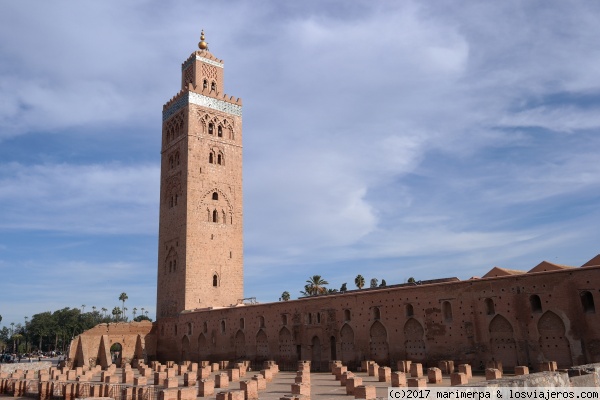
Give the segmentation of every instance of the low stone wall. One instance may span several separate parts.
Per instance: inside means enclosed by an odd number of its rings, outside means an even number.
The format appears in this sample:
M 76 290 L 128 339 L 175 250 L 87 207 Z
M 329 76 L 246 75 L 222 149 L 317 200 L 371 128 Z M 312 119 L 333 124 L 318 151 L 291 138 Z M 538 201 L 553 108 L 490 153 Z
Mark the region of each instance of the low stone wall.
M 502 379 L 490 380 L 481 382 L 459 385 L 467 387 L 600 387 L 600 363 L 576 366 L 562 372 L 541 372 L 527 375 L 523 375 L 512 377 L 503 377 Z
M 600 387 L 600 363 L 593 364 L 589 364 L 577 366 L 569 368 L 568 372 L 571 382 L 572 386 L 577 387 Z
M 565 372 L 541 372 L 533 374 L 510 377 L 504 377 L 500 379 L 496 379 L 462 385 L 459 386 L 472 387 L 566 387 L 570 386 L 569 375 Z
M 18 370 L 23 370 L 23 371 L 27 370 L 34 371 L 45 370 L 49 369 L 53 364 L 49 361 L 40 361 L 42 362 L 35 361 L 37 362 L 5 363 L 0 364 L 0 372 L 12 373 Z

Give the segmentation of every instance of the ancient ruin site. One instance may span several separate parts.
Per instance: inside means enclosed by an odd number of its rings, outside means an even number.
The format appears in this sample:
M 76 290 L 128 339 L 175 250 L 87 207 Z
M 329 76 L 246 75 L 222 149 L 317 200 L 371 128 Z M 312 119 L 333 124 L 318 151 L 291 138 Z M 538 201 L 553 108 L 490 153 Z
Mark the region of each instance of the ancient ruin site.
M 73 338 L 67 360 L 55 368 L 43 362 L 0 366 L 0 394 L 43 399 L 105 397 L 116 399 L 158 399 L 189 400 L 200 398 L 223 400 L 282 399 L 364 399 L 387 398 L 387 387 L 431 387 L 465 385 L 546 386 L 600 386 L 600 311 L 595 304 L 600 301 L 600 254 L 580 266 L 566 266 L 543 261 L 526 271 L 495 268 L 467 280 L 450 277 L 259 304 L 244 300 L 243 284 L 242 99 L 224 93 L 224 62 L 210 52 L 203 32 L 197 49 L 181 64 L 181 88 L 163 107 L 159 233 L 157 272 L 157 322 L 104 323 Z

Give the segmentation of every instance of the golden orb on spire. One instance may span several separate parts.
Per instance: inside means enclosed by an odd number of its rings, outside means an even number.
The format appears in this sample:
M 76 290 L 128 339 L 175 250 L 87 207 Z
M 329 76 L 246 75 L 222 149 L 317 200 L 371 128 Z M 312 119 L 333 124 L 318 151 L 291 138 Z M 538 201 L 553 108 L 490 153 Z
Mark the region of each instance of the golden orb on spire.
M 205 37 L 203 29 L 201 32 L 200 41 L 198 44 L 199 49 L 202 50 L 208 50 L 208 44 L 209 43 L 205 42 Z

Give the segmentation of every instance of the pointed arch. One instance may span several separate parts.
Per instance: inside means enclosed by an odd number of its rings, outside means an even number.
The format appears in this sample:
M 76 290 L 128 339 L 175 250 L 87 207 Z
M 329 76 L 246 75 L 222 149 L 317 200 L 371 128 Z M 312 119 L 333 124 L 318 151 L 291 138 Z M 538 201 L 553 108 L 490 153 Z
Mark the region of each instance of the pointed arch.
M 190 343 L 188 335 L 184 335 L 182 339 L 181 348 L 182 361 L 189 361 L 190 359 Z
M 316 334 L 311 341 L 311 371 L 321 371 L 321 357 L 322 353 L 321 342 L 320 338 Z
M 370 332 L 370 351 L 371 359 L 379 363 L 387 363 L 389 356 L 389 348 L 388 344 L 387 331 L 383 324 L 378 320 L 371 325 Z
M 556 361 L 559 368 L 566 368 L 572 366 L 572 357 L 569 342 L 565 335 L 566 329 L 563 321 L 558 315 L 551 311 L 546 311 L 538 321 L 538 330 L 540 337 L 540 347 L 544 360 L 542 361 Z
M 259 361 L 263 361 L 269 359 L 268 338 L 264 330 L 260 329 L 256 336 L 256 342 L 257 348 L 256 355 Z
M 244 332 L 240 329 L 241 330 L 238 330 L 235 336 L 234 344 L 235 348 L 235 354 L 237 359 L 240 359 L 245 357 L 246 353 L 245 336 Z
M 282 359 L 287 360 L 292 360 L 294 356 L 294 345 L 292 336 L 290 331 L 284 326 L 279 332 L 279 355 Z
M 198 352 L 199 360 L 206 359 L 208 358 L 209 354 L 208 342 L 204 333 L 201 333 L 198 337 Z
M 503 366 L 512 369 L 517 365 L 519 365 L 516 343 L 514 336 L 514 331 L 510 322 L 502 315 L 498 314 L 491 320 L 489 326 L 491 356 L 496 360 L 501 361 Z
M 405 324 L 404 328 L 406 359 L 410 360 L 421 361 L 425 360 L 426 352 L 424 337 L 424 330 L 421 324 L 414 318 L 410 318 Z
M 345 323 L 340 331 L 341 345 L 341 358 L 342 362 L 346 365 L 350 362 L 356 358 L 354 347 L 354 332 L 350 325 Z

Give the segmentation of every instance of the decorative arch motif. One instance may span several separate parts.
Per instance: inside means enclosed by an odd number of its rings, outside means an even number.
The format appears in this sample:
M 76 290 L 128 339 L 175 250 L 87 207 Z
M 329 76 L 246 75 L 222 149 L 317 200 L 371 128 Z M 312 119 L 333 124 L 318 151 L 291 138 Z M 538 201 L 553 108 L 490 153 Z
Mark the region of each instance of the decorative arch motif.
M 235 121 L 228 117 L 223 116 L 211 115 L 203 111 L 199 110 L 197 116 L 201 126 L 203 134 L 209 134 L 209 124 L 213 124 L 213 130 L 212 135 L 232 140 L 235 140 Z M 221 135 L 219 135 L 219 126 L 221 129 Z
M 198 337 L 198 352 L 199 360 L 206 359 L 207 359 L 210 354 L 209 353 L 208 341 L 205 336 L 202 332 Z
M 244 332 L 242 330 L 238 330 L 235 336 L 235 352 L 236 358 L 240 359 L 245 357 L 246 353 L 245 338 Z
M 218 188 L 213 188 L 204 192 L 202 196 L 202 200 L 199 206 L 205 209 L 206 221 L 210 223 L 217 223 L 227 225 L 231 225 L 233 222 L 233 208 L 228 195 Z
M 562 320 L 558 315 L 551 311 L 546 311 L 541 317 L 538 322 L 538 330 L 540 337 L 540 347 L 545 361 L 556 361 L 559 368 L 566 368 L 572 366 L 572 359 L 569 341 L 565 336 L 565 326 Z
M 345 324 L 340 331 L 341 345 L 341 358 L 342 362 L 346 365 L 350 362 L 355 359 L 354 340 L 354 333 L 352 329 L 349 324 Z
M 263 361 L 269 359 L 270 354 L 269 353 L 268 342 L 268 338 L 266 334 L 263 329 L 260 329 L 256 336 L 256 341 L 257 349 L 256 354 L 259 361 Z
M 174 115 L 169 119 L 163 123 L 163 130 L 164 144 L 167 145 L 180 136 L 184 134 L 185 128 L 185 121 L 183 111 Z
M 171 247 L 168 252 L 164 262 L 164 270 L 163 274 L 166 275 L 173 273 L 176 273 L 179 267 L 177 263 L 178 259 L 178 255 L 174 247 Z
M 424 338 L 424 330 L 421 324 L 415 318 L 410 318 L 405 324 L 404 328 L 406 359 L 420 361 L 424 360 L 426 355 L 426 348 Z
M 388 360 L 389 352 L 388 340 L 387 335 L 387 331 L 383 324 L 379 321 L 375 321 L 371 326 L 370 331 L 370 349 L 371 359 L 377 362 L 383 363 Z
M 279 354 L 282 359 L 287 360 L 292 360 L 294 357 L 294 345 L 292 336 L 290 331 L 284 326 L 279 333 Z
M 502 362 L 503 366 L 511 369 L 518 365 L 518 357 L 516 343 L 514 336 L 514 331 L 510 322 L 504 317 L 498 314 L 491 321 L 489 326 L 490 340 L 490 347 L 491 353 L 494 359 Z
M 311 370 L 316 371 L 321 371 L 321 363 L 322 359 L 321 358 L 322 350 L 321 341 L 319 337 L 315 335 L 311 341 Z
M 181 347 L 182 360 L 189 361 L 191 356 L 190 351 L 190 343 L 188 335 L 185 335 L 184 337 L 183 335 Z

